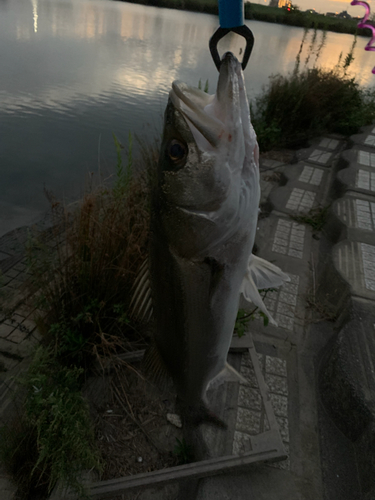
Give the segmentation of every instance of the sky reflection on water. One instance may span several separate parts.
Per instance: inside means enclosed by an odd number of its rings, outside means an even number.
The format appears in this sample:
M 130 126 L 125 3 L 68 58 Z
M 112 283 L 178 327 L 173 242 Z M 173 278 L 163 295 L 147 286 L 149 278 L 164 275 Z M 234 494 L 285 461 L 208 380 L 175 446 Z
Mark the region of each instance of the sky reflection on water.
M 161 131 L 163 114 L 172 80 L 179 79 L 196 86 L 199 80 L 209 80 L 211 93 L 215 90 L 217 74 L 208 50 L 208 40 L 218 25 L 216 16 L 148 7 L 107 0 L 0 0 L 0 82 L 0 163 L 3 190 L 0 199 L 0 234 L 21 224 L 26 224 L 40 215 L 49 205 L 43 195 L 43 186 L 68 200 L 76 198 L 81 192 L 87 172 L 113 167 L 116 155 L 112 137 L 113 131 L 125 145 L 129 132 L 151 140 Z M 248 23 L 255 35 L 255 47 L 245 75 L 249 97 L 259 94 L 271 73 L 292 71 L 303 33 L 302 29 L 253 21 Z M 335 66 L 341 50 L 348 52 L 352 36 L 328 33 L 327 45 L 320 59 L 322 65 Z M 358 39 L 353 70 L 364 84 L 372 83 L 371 69 L 375 61 L 362 49 L 368 40 Z M 231 50 L 238 56 L 243 40 L 236 36 L 229 36 L 220 43 L 219 51 Z

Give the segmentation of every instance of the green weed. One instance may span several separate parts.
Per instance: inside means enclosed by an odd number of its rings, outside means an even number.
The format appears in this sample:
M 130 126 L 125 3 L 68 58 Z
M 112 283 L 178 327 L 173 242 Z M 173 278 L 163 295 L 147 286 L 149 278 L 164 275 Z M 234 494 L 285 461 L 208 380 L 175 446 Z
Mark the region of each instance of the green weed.
M 174 449 L 174 453 L 176 456 L 180 465 L 186 464 L 191 462 L 193 460 L 193 456 L 192 449 L 186 442 L 184 438 L 180 439 L 176 438 L 177 444 L 176 444 Z
M 242 308 L 238 311 L 235 323 L 234 334 L 240 338 L 245 335 L 247 328 L 247 324 L 251 321 L 256 319 L 257 315 L 261 317 L 263 321 L 264 326 L 267 326 L 269 322 L 267 315 L 261 311 L 260 312 L 258 307 L 256 307 L 249 312 Z M 278 290 L 274 288 L 268 288 L 259 290 L 263 300 L 264 300 L 268 293 L 274 292 Z
M 68 486 L 82 496 L 85 492 L 77 476 L 80 471 L 93 468 L 101 470 L 100 456 L 94 444 L 94 433 L 88 407 L 80 392 L 83 370 L 75 367 L 62 366 L 51 348 L 40 346 L 36 351 L 28 371 L 20 377 L 19 383 L 24 392 L 23 409 L 20 418 L 3 428 L 0 450 L 2 462 L 8 471 L 16 479 L 18 486 L 18 493 L 21 498 L 31 498 L 36 491 L 49 493 L 59 480 L 63 486 Z
M 329 212 L 330 205 L 323 207 L 319 207 L 311 209 L 306 215 L 290 216 L 293 220 L 300 223 L 304 223 L 309 225 L 316 231 L 321 231 L 325 224 L 326 223 Z
M 207 93 L 208 93 L 209 89 L 209 80 L 207 79 L 205 83 L 205 85 L 203 89 L 204 92 Z M 200 78 L 198 85 L 198 89 L 202 90 L 202 83 Z

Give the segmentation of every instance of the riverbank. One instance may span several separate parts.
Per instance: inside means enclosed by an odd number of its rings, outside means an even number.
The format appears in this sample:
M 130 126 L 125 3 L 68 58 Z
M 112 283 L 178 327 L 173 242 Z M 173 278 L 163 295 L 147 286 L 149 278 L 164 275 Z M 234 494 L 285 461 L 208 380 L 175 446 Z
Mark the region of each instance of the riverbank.
M 286 9 L 276 8 L 248 2 L 245 2 L 245 19 L 250 20 L 254 20 L 300 27 L 311 29 L 316 29 L 341 33 L 354 34 L 367 37 L 371 36 L 370 30 L 364 29 L 358 29 L 357 24 L 358 21 L 354 19 L 344 19 L 327 16 L 323 14 L 314 14 L 303 12 L 297 10 L 287 11 Z M 129 3 L 135 3 L 157 7 L 191 11 L 204 13 L 218 15 L 218 4 L 217 0 L 125 0 Z
M 371 369 L 374 350 L 372 339 L 375 292 L 372 269 L 375 254 L 373 224 L 370 215 L 374 197 L 369 181 L 372 168 L 369 163 L 375 150 L 375 131 L 372 126 L 347 140 L 340 136 L 327 136 L 314 139 L 308 147 L 273 159 L 271 153 L 261 156 L 262 213 L 256 239 L 258 254 L 282 267 L 291 277 L 291 282 L 269 296 L 269 307 L 277 319 L 280 327 L 266 326 L 256 317 L 245 336 L 233 338 L 231 356 L 240 356 L 239 369 L 250 385 L 236 388 L 238 398 L 225 400 L 225 408 L 237 414 L 231 424 L 236 430 L 229 442 L 233 456 L 241 454 L 263 427 L 262 399 L 257 388 L 251 363 L 246 352 L 249 339 L 254 340 L 261 370 L 268 387 L 282 442 L 289 458 L 277 464 L 266 464 L 250 467 L 241 474 L 228 473 L 200 480 L 194 494 L 177 497 L 192 500 L 263 498 L 271 500 L 328 499 L 352 500 L 373 498 L 374 486 L 372 469 L 373 457 L 373 424 L 375 417 L 372 405 L 375 381 Z M 4 279 L 2 289 L 6 297 L 12 291 L 18 304 L 12 318 L 1 318 L 0 331 L 0 418 L 8 414 L 15 375 L 26 368 L 30 350 L 42 339 L 33 322 L 33 315 L 22 306 L 21 285 L 28 276 L 27 263 L 23 248 L 27 230 L 0 239 L 0 252 L 9 254 L 9 258 L 0 258 Z M 125 405 L 116 405 L 110 400 L 109 406 L 104 408 L 102 418 L 113 437 L 110 443 L 120 451 L 129 448 L 129 441 L 122 441 L 113 431 L 113 420 L 120 419 L 125 426 L 129 420 Z M 327 225 L 320 232 L 304 217 L 305 211 L 329 205 Z M 13 500 L 16 488 L 0 468 L 1 500 Z M 122 493 L 119 479 L 91 484 L 92 499 L 98 497 L 98 489 L 112 487 L 113 495 Z M 162 490 L 151 493 L 154 500 L 177 498 L 176 494 Z M 145 456 L 135 448 L 132 465 L 144 464 Z M 138 500 L 150 499 L 150 491 L 136 493 Z M 97 395 L 111 396 L 103 384 Z M 350 319 L 346 313 L 351 309 L 358 314 Z M 52 233 L 46 234 L 47 242 L 52 243 Z M 164 413 L 164 432 L 168 424 Z M 46 226 L 34 229 L 45 232 Z

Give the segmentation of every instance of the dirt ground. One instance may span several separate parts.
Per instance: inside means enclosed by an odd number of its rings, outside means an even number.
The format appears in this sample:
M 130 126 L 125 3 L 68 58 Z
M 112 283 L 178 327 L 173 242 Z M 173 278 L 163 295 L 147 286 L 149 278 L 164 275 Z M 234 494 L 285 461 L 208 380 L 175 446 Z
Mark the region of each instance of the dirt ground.
M 94 377 L 89 380 L 86 385 L 85 394 L 89 400 L 94 423 L 98 446 L 103 457 L 104 469 L 100 479 L 105 480 L 158 470 L 180 464 L 182 459 L 178 440 L 182 441 L 182 430 L 169 422 L 166 414 L 174 414 L 174 406 L 175 396 L 172 391 L 160 392 L 158 388 L 143 377 L 140 366 L 123 364 L 119 366 L 109 375 Z

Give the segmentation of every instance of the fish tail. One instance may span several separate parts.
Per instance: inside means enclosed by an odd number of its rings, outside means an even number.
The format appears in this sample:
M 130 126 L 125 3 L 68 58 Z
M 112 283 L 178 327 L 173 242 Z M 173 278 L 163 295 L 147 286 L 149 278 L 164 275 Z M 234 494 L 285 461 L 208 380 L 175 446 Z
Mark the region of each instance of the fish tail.
M 207 407 L 206 403 L 202 401 L 197 405 L 190 405 L 178 399 L 177 403 L 180 409 L 183 420 L 186 425 L 195 427 L 205 423 L 212 425 L 225 430 L 228 428 L 227 424 L 217 415 Z

